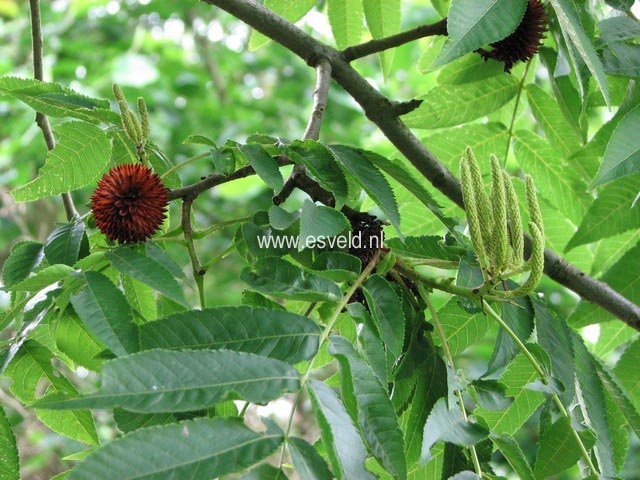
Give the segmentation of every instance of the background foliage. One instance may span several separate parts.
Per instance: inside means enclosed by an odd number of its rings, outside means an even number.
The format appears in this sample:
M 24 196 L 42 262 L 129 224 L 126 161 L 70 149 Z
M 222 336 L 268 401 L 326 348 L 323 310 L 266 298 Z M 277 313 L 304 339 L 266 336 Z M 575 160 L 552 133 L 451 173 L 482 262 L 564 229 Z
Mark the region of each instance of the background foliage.
M 33 83 L 28 4 L 0 0 L 0 173 L 0 254 L 3 260 L 0 364 L 12 355 L 0 381 L 0 479 L 16 478 L 18 445 L 22 478 L 49 478 L 74 466 L 70 478 L 125 478 L 161 467 L 181 478 L 206 478 L 243 471 L 267 458 L 281 466 L 280 447 L 287 436 L 284 472 L 304 478 L 468 478 L 476 454 L 487 478 L 583 478 L 587 473 L 575 432 L 602 476 L 632 479 L 639 470 L 640 399 L 637 331 L 545 277 L 538 289 L 541 295 L 494 307 L 534 355 L 552 381 L 545 385 L 510 338 L 473 304 L 437 290 L 430 296 L 438 322 L 422 302 L 385 277 L 383 265 L 361 285 L 365 304 L 354 303 L 344 312 L 338 302 L 367 265 L 346 254 L 258 250 L 254 237 L 268 230 L 302 236 L 343 231 L 348 224 L 339 211 L 317 206 L 298 190 L 278 209 L 271 200 L 293 167 L 273 168 L 277 137 L 293 160 L 317 166 L 312 172 L 339 202 L 389 220 L 384 236 L 396 257 L 414 261 L 425 275 L 457 276 L 457 284 L 470 287 L 476 268 L 464 233 L 465 214 L 408 165 L 342 89 L 332 84 L 321 134 L 321 143 L 287 143 L 302 136 L 311 108 L 315 72 L 293 54 L 217 8 L 195 2 L 60 0 L 42 3 L 46 77 L 57 85 Z M 523 173 L 533 175 L 541 199 L 547 246 L 637 303 L 640 209 L 630 207 L 640 190 L 637 126 L 640 114 L 638 23 L 628 2 L 547 2 L 552 25 L 539 55 L 504 74 L 502 65 L 470 52 L 512 33 L 520 18 L 500 2 L 477 2 L 471 11 L 459 8 L 465 2 L 344 0 L 286 2 L 266 0 L 265 5 L 300 26 L 319 40 L 343 48 L 448 17 L 458 28 L 353 62 L 359 73 L 393 100 L 423 99 L 421 106 L 402 117 L 440 161 L 457 174 L 459 160 L 466 146 L 472 146 L 488 179 L 490 153 L 495 153 L 515 177 L 517 193 L 524 199 Z M 110 165 L 132 160 L 110 88 L 117 81 L 131 102 L 142 95 L 150 108 L 152 131 L 151 163 L 159 174 L 190 160 L 164 179 L 171 189 L 228 167 L 227 152 L 262 173 L 219 185 L 196 198 L 193 215 L 197 253 L 207 272 L 203 279 L 206 313 L 192 309 L 200 302 L 180 224 L 180 202 L 172 202 L 169 221 L 159 238 L 136 249 L 111 246 L 88 222 L 67 222 L 57 194 L 71 189 L 80 214 L 84 214 L 95 183 Z M 48 155 L 33 110 L 50 115 L 58 142 L 57 155 Z M 262 462 L 244 478 L 278 478 L 278 470 Z M 302 384 L 304 388 L 289 433 L 287 413 Z M 454 393 L 460 392 L 473 423 L 465 422 Z M 234 419 L 245 403 L 250 402 L 245 424 Z M 445 243 L 443 219 L 457 228 Z M 356 146 L 380 155 L 362 154 L 343 145 Z M 321 328 L 336 321 L 329 340 Z M 447 345 L 432 327 L 440 323 Z

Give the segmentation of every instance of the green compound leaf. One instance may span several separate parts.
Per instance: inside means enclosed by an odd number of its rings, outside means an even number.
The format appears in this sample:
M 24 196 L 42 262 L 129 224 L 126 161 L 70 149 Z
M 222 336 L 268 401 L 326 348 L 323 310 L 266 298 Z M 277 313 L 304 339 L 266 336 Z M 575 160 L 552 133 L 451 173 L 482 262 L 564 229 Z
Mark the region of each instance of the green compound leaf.
M 373 454 L 390 473 L 396 478 L 405 479 L 407 474 L 407 467 L 404 452 L 404 443 L 396 414 L 386 391 L 386 386 L 382 385 L 372 369 L 353 348 L 350 342 L 342 337 L 335 336 L 330 339 L 329 352 L 339 360 L 342 383 L 342 392 L 345 404 L 351 412 L 353 418 L 357 418 L 362 433 Z
M 308 272 L 283 259 L 270 257 L 258 260 L 253 267 L 246 267 L 241 274 L 241 279 L 253 289 L 265 294 L 281 298 L 308 301 L 335 301 L 341 298 L 342 294 L 339 288 L 334 282 L 313 273 Z
M 633 202 L 640 191 L 640 176 L 628 176 L 619 179 L 612 183 L 603 187 L 583 218 L 579 228 L 565 247 L 565 252 L 580 245 L 586 244 L 631 230 L 640 228 L 640 208 L 632 207 Z
M 334 38 L 339 49 L 343 49 L 351 45 L 359 43 L 363 29 L 363 18 L 364 14 L 362 0 L 327 0 L 327 12 Z
M 17 398 L 25 404 L 33 403 L 36 399 L 36 393 L 44 381 L 48 386 L 46 391 L 52 394 L 76 395 L 77 391 L 73 385 L 52 366 L 53 353 L 44 346 L 33 340 L 27 340 L 8 366 L 3 375 L 12 380 L 11 391 Z M 96 447 L 99 443 L 91 412 L 84 410 L 55 411 L 36 408 L 35 412 L 39 419 L 53 431 L 70 438 Z
M 2 271 L 2 280 L 4 288 L 8 289 L 27 278 L 32 271 L 39 265 L 43 257 L 43 243 L 32 241 L 24 241 L 15 244 L 11 249 L 9 256 L 4 263 Z
M 573 129 L 563 113 L 561 108 L 555 98 L 548 94 L 538 86 L 534 84 L 530 84 L 526 88 L 528 102 L 536 119 L 542 128 L 551 146 L 558 150 L 563 158 L 567 158 L 579 148 L 581 144 L 581 139 L 577 132 Z
M 583 27 L 580 16 L 579 7 L 571 0 L 550 0 L 550 3 L 555 11 L 561 28 L 564 39 L 569 46 L 569 51 L 575 72 L 580 72 L 581 64 L 574 52 L 575 49 L 594 78 L 608 105 L 610 104 L 610 98 L 607 80 L 602 63 L 589 37 Z M 582 83 L 578 82 L 580 87 L 583 88 Z M 582 91 L 583 99 L 586 92 Z
M 373 38 L 376 39 L 386 37 L 398 33 L 401 25 L 401 0 L 363 0 L 364 13 L 368 28 Z M 394 50 L 381 51 L 379 55 L 383 75 L 387 78 L 390 74 L 392 63 L 394 56 Z
M 55 148 L 48 152 L 46 163 L 40 170 L 37 178 L 13 191 L 12 194 L 17 202 L 33 201 L 46 196 L 59 194 L 84 187 L 98 178 L 107 166 L 110 159 L 111 145 L 108 137 L 101 129 L 94 125 L 77 121 L 61 123 L 54 128 L 54 132 L 58 134 L 59 140 Z
M 44 245 L 44 249 L 45 257 L 50 264 L 64 264 L 70 266 L 74 265 L 80 256 L 81 250 L 85 250 L 88 254 L 88 243 L 85 237 L 85 224 L 82 222 L 64 224 L 53 231 L 48 237 Z
M 93 334 L 117 355 L 122 356 L 139 350 L 139 334 L 137 326 L 133 322 L 131 309 L 124 295 L 113 283 L 110 279 L 101 273 L 89 271 L 83 274 L 86 285 L 76 294 L 71 297 L 71 302 L 76 312 L 80 318 Z
M 640 121 L 640 105 L 631 110 L 620 120 L 615 129 L 607 146 L 602 164 L 597 174 L 592 183 L 591 188 L 608 182 L 620 177 L 640 172 L 640 137 L 637 133 L 637 128 Z
M 422 102 L 418 108 L 402 117 L 407 126 L 415 128 L 432 129 L 453 126 L 465 123 L 497 110 L 511 100 L 516 94 L 518 90 L 518 80 L 511 75 L 502 74 L 476 82 L 459 85 L 444 85 L 436 86 L 427 93 L 419 98 Z
M 377 167 L 369 160 L 364 152 L 344 145 L 331 145 L 330 148 L 344 168 L 355 177 L 367 194 L 383 211 L 400 236 L 402 236 L 400 229 L 400 217 L 396 200 L 393 192 L 387 180 Z
M 524 454 L 515 439 L 509 435 L 501 435 L 503 436 L 492 435 L 491 438 L 492 441 L 504 456 L 521 480 L 535 480 L 534 474 Z
M 9 422 L 1 405 L 0 407 L 0 480 L 19 480 L 20 476 L 18 451 L 16 445 L 16 439 L 14 435 Z
M 457 445 L 468 447 L 474 445 L 485 438 L 489 433 L 487 429 L 476 423 L 469 423 L 464 420 L 462 413 L 456 405 L 452 410 L 447 407 L 447 400 L 444 396 L 436 402 L 431 411 L 424 426 L 422 450 L 421 451 L 421 463 L 427 463 L 432 457 L 431 449 L 436 442 L 440 440 Z
M 349 221 L 343 213 L 336 209 L 316 204 L 310 200 L 306 200 L 303 205 L 300 220 L 300 232 L 298 250 L 301 251 L 306 248 L 311 248 L 318 247 L 317 242 L 322 239 L 328 239 L 350 230 L 351 226 Z
M 440 67 L 465 54 L 473 51 L 485 45 L 501 40 L 513 32 L 522 20 L 527 4 L 527 0 L 477 0 L 471 3 L 464 0 L 452 0 L 447 23 L 448 37 L 441 52 L 431 65 L 433 69 Z
M 239 420 L 219 418 L 210 419 L 200 418 L 179 423 L 138 430 L 115 440 L 94 451 L 72 470 L 65 480 L 111 480 L 115 478 L 126 480 L 180 479 L 213 478 L 242 470 L 260 461 L 273 453 L 283 440 L 283 435 L 274 433 L 258 434 L 247 428 Z
M 344 174 L 332 152 L 325 146 L 320 143 L 310 140 L 301 141 L 297 140 L 285 147 L 286 153 L 297 163 L 304 165 L 310 171 L 321 186 L 326 190 L 333 193 L 336 201 L 336 208 L 340 208 L 347 200 L 348 194 L 348 184 Z
M 581 457 L 582 453 L 579 445 L 574 436 L 573 428 L 569 419 L 565 417 L 561 417 L 543 433 L 540 440 L 540 444 L 536 458 L 534 470 L 536 479 L 541 480 L 561 472 L 576 463 Z M 595 436 L 592 432 L 585 430 L 579 434 L 583 443 L 587 449 L 591 448 L 594 444 L 595 440 Z
M 121 407 L 130 411 L 145 413 L 180 412 L 209 408 L 222 401 L 233 399 L 242 399 L 255 403 L 264 403 L 274 399 L 286 392 L 298 391 L 299 385 L 299 374 L 293 367 L 276 359 L 240 352 L 225 350 L 176 351 L 162 350 L 150 350 L 104 363 L 102 385 L 97 392 L 78 398 L 70 398 L 58 395 L 45 397 L 37 402 L 38 407 L 54 409 L 83 408 L 106 408 Z
M 122 273 L 148 285 L 175 302 L 187 307 L 189 306 L 182 289 L 170 271 L 151 257 L 143 255 L 126 246 L 120 246 L 107 253 L 107 257 L 112 263 L 113 267 Z
M 118 114 L 110 110 L 109 101 L 88 97 L 58 84 L 45 82 L 33 79 L 28 79 L 13 77 L 0 77 L 0 94 L 9 95 L 23 102 L 38 112 L 53 117 L 72 117 L 93 123 L 108 122 L 115 124 L 120 124 L 120 118 Z
M 272 156 L 259 144 L 255 144 L 239 145 L 238 148 L 245 157 L 250 165 L 252 166 L 257 174 L 269 187 L 273 189 L 276 195 L 283 189 L 284 181 L 278 165 Z
M 382 276 L 376 274 L 369 276 L 362 286 L 368 304 L 386 349 L 389 366 L 391 368 L 400 355 L 404 343 L 405 321 L 401 303 L 399 298 L 395 291 L 389 282 L 385 280 Z
M 367 454 L 366 449 L 358 432 L 344 406 L 333 390 L 321 381 L 311 380 L 309 386 L 309 391 L 320 431 L 322 442 L 327 452 L 328 459 L 334 474 L 338 480 L 348 480 L 352 479 L 371 480 L 377 478 L 366 469 L 364 464 Z
M 296 437 L 291 437 L 288 441 L 289 450 L 295 467 L 302 480 L 331 480 L 333 477 L 325 461 L 319 454 L 316 449 L 304 440 Z
M 75 272 L 73 268 L 62 264 L 56 264 L 41 269 L 36 273 L 30 277 L 7 289 L 13 291 L 18 291 L 35 292 L 44 288 L 54 283 L 67 277 L 71 272 Z
M 232 307 L 228 306 L 177 313 L 155 321 L 146 323 L 140 326 L 141 350 L 148 350 L 158 348 L 170 350 L 179 349 L 206 349 L 210 350 L 225 349 L 262 355 L 285 361 L 292 364 L 312 358 L 318 350 L 320 330 L 314 321 L 306 317 L 285 311 L 245 306 Z

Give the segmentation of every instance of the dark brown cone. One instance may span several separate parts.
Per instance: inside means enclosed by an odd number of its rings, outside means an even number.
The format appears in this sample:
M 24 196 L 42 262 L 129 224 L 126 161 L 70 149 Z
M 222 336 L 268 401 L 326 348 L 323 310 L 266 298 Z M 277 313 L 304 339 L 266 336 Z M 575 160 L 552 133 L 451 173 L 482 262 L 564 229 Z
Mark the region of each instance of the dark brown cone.
M 525 62 L 531 59 L 538 51 L 544 34 L 547 30 L 548 18 L 543 4 L 538 0 L 529 0 L 523 18 L 521 22 L 514 32 L 502 40 L 491 44 L 493 51 L 479 50 L 484 60 L 491 58 L 504 62 L 504 71 L 508 73 L 516 62 Z
M 384 234 L 382 228 L 382 222 L 378 220 L 374 217 L 369 215 L 365 217 L 363 214 L 362 218 L 355 219 L 351 219 L 353 240 L 348 253 L 361 259 L 362 268 L 365 268 L 373 258 L 378 250 L 383 246 Z M 360 245 L 356 245 L 355 240 L 359 235 L 360 241 Z
M 98 229 L 111 240 L 121 243 L 132 243 L 144 241 L 155 233 L 164 221 L 168 202 L 166 189 L 159 177 L 149 168 L 141 164 L 125 164 L 113 168 L 101 178 L 91 199 L 91 207 Z

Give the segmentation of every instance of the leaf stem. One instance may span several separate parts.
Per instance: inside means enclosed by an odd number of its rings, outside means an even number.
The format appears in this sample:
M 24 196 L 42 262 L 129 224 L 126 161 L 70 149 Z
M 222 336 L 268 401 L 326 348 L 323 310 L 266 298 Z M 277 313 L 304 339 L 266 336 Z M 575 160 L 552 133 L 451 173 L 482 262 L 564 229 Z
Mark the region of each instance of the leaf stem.
M 482 300 L 481 305 L 484 311 L 494 318 L 500 326 L 511 338 L 529 361 L 541 379 L 545 384 L 549 384 L 549 377 L 535 357 L 534 357 L 526 346 L 515 333 L 493 309 L 486 301 Z M 593 475 L 599 472 L 595 467 L 588 452 L 577 431 L 572 428 L 571 431 L 581 451 L 583 458 Z M 551 394 L 552 399 L 563 417 L 567 418 L 571 422 L 570 416 L 557 394 Z
M 455 372 L 455 368 L 453 359 L 445 333 L 440 322 L 436 311 L 431 300 L 429 292 L 426 292 L 423 285 L 418 286 L 421 296 L 427 305 L 440 340 L 446 358 L 450 368 Z M 482 478 L 482 471 L 481 467 L 475 446 L 471 445 L 469 448 L 474 466 L 475 471 L 478 477 Z M 464 421 L 468 423 L 468 419 L 461 390 L 457 388 L 456 393 L 458 399 L 458 403 L 464 419 Z
M 505 168 L 507 162 L 507 158 L 510 150 L 511 141 L 513 134 L 513 130 L 522 92 L 528 73 L 531 63 L 531 59 L 526 65 L 523 75 L 519 83 L 518 90 L 516 95 L 514 108 L 508 132 L 508 136 L 504 158 L 502 163 L 502 167 Z
M 279 468 L 281 468 L 283 463 L 285 449 L 290 433 L 296 408 L 302 391 L 309 379 L 316 359 L 328 338 L 340 314 L 356 291 L 363 283 L 378 262 L 381 252 L 379 249 L 373 258 L 345 294 L 342 299 L 336 307 L 322 332 L 319 340 L 317 352 L 309 362 L 307 368 L 300 381 L 300 388 L 296 394 L 288 420 L 285 432 L 285 443 L 283 444 L 279 462 Z

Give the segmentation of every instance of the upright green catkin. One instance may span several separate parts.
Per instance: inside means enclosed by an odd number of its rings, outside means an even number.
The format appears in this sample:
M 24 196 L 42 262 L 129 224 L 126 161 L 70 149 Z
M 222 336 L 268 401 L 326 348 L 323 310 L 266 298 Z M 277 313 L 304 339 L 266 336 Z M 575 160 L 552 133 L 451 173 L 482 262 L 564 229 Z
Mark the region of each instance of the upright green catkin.
M 529 222 L 528 226 L 532 239 L 532 252 L 528 262 L 530 269 L 529 277 L 521 286 L 511 291 L 505 292 L 506 296 L 515 297 L 526 295 L 534 291 L 542 278 L 544 267 L 544 238 L 542 233 L 538 227 L 534 222 Z
M 491 173 L 492 177 L 491 196 L 494 217 L 492 237 L 492 247 L 494 266 L 494 276 L 500 273 L 507 264 L 509 249 L 509 242 L 507 224 L 507 211 L 506 198 L 503 174 L 499 161 L 495 155 L 491 155 Z
M 488 249 L 491 245 L 493 220 L 493 214 L 490 201 L 485 189 L 481 172 L 474 153 L 471 148 L 467 146 L 465 153 L 465 157 L 467 160 L 472 182 L 474 192 L 474 196 L 483 237 L 483 243 Z
M 480 222 L 477 209 L 477 201 L 473 186 L 473 181 L 467 158 L 462 158 L 460 162 L 460 172 L 461 178 L 463 199 L 473 246 L 480 265 L 485 270 L 487 266 L 487 259 Z
M 121 115 L 123 127 L 127 135 L 136 145 L 139 141 L 137 137 L 137 131 L 135 125 L 132 120 L 132 117 L 129 110 L 124 110 L 123 111 L 121 107 Z
M 119 86 L 118 84 L 114 83 L 112 86 L 112 91 L 113 89 L 114 96 L 120 108 L 121 112 L 124 110 L 128 110 L 127 102 L 123 92 Z M 123 107 L 124 104 L 124 109 Z
M 536 190 L 532 177 L 527 174 L 525 178 L 525 183 L 526 199 L 531 221 L 535 223 L 542 235 L 543 240 L 544 238 L 544 225 L 540 208 L 537 197 Z
M 135 115 L 132 111 L 127 111 L 126 114 L 130 120 L 129 120 L 133 126 L 135 131 L 135 137 L 130 138 L 138 145 L 143 143 L 143 134 L 141 126 L 138 120 Z
M 148 112 L 146 104 L 143 97 L 138 97 L 137 102 L 138 113 L 139 113 L 141 125 L 142 130 L 143 140 L 146 140 L 150 138 L 150 125 Z
M 522 264 L 524 255 L 524 245 L 522 223 L 519 207 L 518 199 L 511 178 L 506 171 L 503 171 L 505 189 L 507 204 L 507 211 L 509 219 L 510 236 L 511 240 L 512 252 L 511 267 L 516 268 Z

